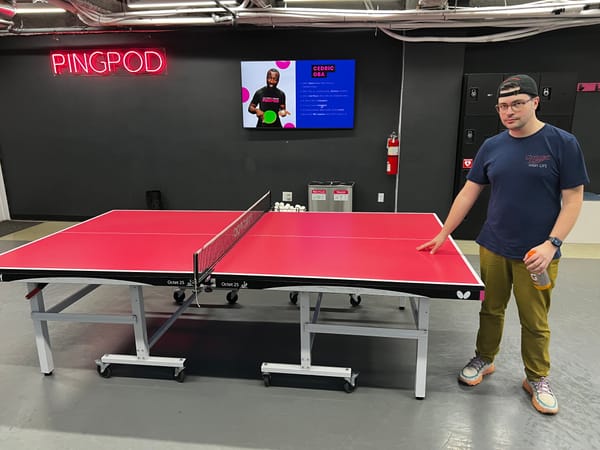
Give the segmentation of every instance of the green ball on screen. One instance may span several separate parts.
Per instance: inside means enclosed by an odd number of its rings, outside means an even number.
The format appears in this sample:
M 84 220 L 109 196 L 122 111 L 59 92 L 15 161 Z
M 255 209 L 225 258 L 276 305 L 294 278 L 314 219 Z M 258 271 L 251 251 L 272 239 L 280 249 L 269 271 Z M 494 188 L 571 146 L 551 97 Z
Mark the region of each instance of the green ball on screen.
M 265 111 L 263 117 L 263 122 L 267 124 L 271 124 L 275 122 L 277 118 L 277 114 L 273 111 Z

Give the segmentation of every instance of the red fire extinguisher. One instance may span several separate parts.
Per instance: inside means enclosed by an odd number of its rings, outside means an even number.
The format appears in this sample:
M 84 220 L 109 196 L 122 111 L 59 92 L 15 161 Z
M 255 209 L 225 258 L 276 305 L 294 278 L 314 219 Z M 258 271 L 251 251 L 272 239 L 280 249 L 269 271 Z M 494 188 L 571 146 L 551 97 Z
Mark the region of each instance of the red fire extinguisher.
M 396 175 L 398 171 L 399 145 L 399 141 L 397 135 L 393 131 L 387 140 L 387 168 L 386 173 L 389 175 Z

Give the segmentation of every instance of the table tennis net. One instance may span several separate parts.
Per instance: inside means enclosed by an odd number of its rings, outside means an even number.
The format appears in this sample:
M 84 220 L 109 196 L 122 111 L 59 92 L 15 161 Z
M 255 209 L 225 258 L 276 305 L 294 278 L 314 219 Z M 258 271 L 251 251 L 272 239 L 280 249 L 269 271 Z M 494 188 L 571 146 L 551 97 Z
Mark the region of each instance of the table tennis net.
M 249 208 L 209 241 L 200 249 L 194 253 L 194 277 L 195 289 L 207 278 L 216 264 L 262 216 L 266 212 L 271 208 L 271 196 L 269 191 Z

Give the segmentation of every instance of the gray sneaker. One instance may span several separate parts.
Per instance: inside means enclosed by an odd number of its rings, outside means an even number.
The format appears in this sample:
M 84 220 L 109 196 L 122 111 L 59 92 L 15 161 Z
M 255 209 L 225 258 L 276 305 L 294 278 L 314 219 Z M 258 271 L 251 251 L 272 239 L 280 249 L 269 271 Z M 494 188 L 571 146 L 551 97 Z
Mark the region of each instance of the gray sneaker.
M 523 379 L 523 387 L 532 397 L 531 401 L 535 409 L 540 412 L 546 414 L 556 414 L 558 411 L 558 403 L 556 398 L 552 391 L 547 377 L 542 377 L 537 381 L 531 381 L 527 379 Z
M 496 370 L 493 362 L 489 363 L 478 356 L 474 356 L 469 362 L 459 373 L 458 380 L 463 383 L 470 386 L 474 386 L 482 382 L 484 376 L 492 373 Z

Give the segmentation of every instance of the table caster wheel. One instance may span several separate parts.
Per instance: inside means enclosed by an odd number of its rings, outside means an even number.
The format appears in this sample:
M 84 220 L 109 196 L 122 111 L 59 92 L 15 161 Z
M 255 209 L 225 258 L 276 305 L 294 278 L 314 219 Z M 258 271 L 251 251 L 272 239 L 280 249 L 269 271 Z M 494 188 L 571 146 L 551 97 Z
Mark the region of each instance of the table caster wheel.
M 180 383 L 183 383 L 186 377 L 185 369 L 184 371 L 183 369 L 178 372 L 176 370 L 174 377 L 175 380 Z
M 102 371 L 101 366 L 98 365 L 97 367 L 97 371 L 100 376 L 104 378 L 110 378 L 112 375 L 112 370 L 110 366 L 108 366 L 103 370 Z
M 181 305 L 185 299 L 185 290 L 177 290 L 173 292 L 173 297 L 175 301 L 178 305 Z
M 226 299 L 228 303 L 232 305 L 236 303 L 238 299 L 238 295 L 236 291 L 231 291 L 226 294 Z
M 263 381 L 265 386 L 268 387 L 271 385 L 271 375 L 269 374 L 263 374 Z
M 347 393 L 353 393 L 356 388 L 356 382 L 355 384 L 351 384 L 350 382 L 346 380 L 344 383 L 344 391 Z

